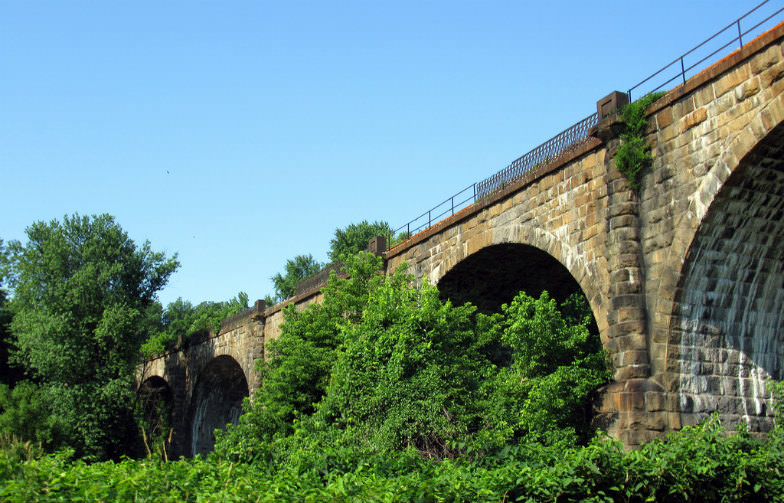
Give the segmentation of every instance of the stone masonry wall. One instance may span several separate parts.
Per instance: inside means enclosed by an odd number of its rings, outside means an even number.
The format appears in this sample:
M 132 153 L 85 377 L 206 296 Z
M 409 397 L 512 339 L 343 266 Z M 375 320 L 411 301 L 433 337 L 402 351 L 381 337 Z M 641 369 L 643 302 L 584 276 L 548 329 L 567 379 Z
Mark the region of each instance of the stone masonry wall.
M 671 429 L 695 423 L 716 410 L 728 425 L 742 421 L 759 431 L 770 427 L 770 401 L 763 382 L 768 376 L 783 377 L 772 361 L 781 360 L 781 292 L 769 285 L 783 285 L 779 273 L 784 235 L 780 227 L 781 217 L 780 152 L 764 144 L 781 145 L 781 134 L 773 132 L 784 119 L 784 62 L 782 55 L 782 29 L 781 25 L 673 91 L 649 109 L 652 117 L 649 139 L 654 148 L 654 168 L 643 180 L 641 208 L 641 235 L 644 261 L 648 343 L 653 367 L 653 381 L 662 391 L 649 393 L 641 410 L 654 428 Z

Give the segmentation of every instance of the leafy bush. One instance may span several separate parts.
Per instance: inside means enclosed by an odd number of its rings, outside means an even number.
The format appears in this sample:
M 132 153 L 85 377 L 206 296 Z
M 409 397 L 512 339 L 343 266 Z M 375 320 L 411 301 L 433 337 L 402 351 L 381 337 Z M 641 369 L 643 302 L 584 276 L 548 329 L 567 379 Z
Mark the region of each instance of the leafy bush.
M 348 501 L 408 502 L 413 501 L 491 502 L 506 501 L 548 502 L 559 501 L 626 502 L 748 501 L 752 502 L 781 501 L 784 496 L 784 463 L 779 432 L 759 441 L 745 432 L 727 432 L 714 417 L 705 422 L 646 445 L 636 451 L 624 452 L 619 442 L 599 435 L 584 447 L 524 441 L 475 458 L 426 459 L 413 449 L 372 453 L 343 443 L 323 443 L 320 450 L 299 451 L 283 463 L 264 462 L 236 463 L 214 456 L 164 463 L 158 458 L 89 464 L 72 458 L 68 452 L 41 457 L 22 455 L 0 448 L 0 500 L 9 502 L 90 501 L 222 502 L 243 501 L 293 502 Z
M 29 381 L 21 381 L 12 389 L 0 383 L 0 431 L 6 439 L 13 437 L 21 442 L 32 441 L 49 448 L 62 444 L 68 436 L 68 427 L 63 418 L 54 413 L 47 390 Z
M 616 166 L 626 177 L 631 188 L 635 190 L 639 190 L 642 170 L 649 166 L 652 158 L 649 146 L 645 137 L 645 131 L 648 125 L 647 116 L 647 108 L 665 94 L 664 92 L 655 92 L 647 95 L 636 101 L 624 106 L 621 110 L 621 119 L 625 126 L 624 131 L 621 135 L 621 143 L 615 155 Z
M 245 406 L 246 413 L 241 417 L 239 425 L 230 426 L 226 432 L 216 432 L 218 440 L 215 449 L 225 454 L 242 452 L 243 459 L 256 456 L 260 449 L 259 443 L 271 441 L 276 436 L 292 434 L 295 421 L 314 412 L 316 404 L 325 392 L 344 326 L 357 321 L 368 302 L 369 292 L 385 280 L 379 273 L 382 263 L 380 258 L 364 253 L 347 257 L 344 267 L 349 277 L 340 279 L 333 270 L 321 302 L 311 304 L 301 312 L 293 305 L 286 307 L 280 337 L 270 342 L 267 348 L 267 359 L 258 361 L 257 366 L 264 384 L 256 393 L 252 405 L 249 400 Z
M 592 319 L 586 302 L 570 298 L 566 317 L 545 291 L 538 300 L 521 293 L 502 313 L 490 316 L 479 314 L 473 305 L 455 306 L 440 299 L 436 287 L 427 284 L 416 286 L 404 266 L 389 275 L 380 274 L 381 260 L 365 253 L 346 258 L 347 278 L 332 277 L 321 301 L 301 310 L 287 308 L 280 338 L 268 344 L 268 359 L 258 364 L 264 382 L 237 425 L 218 435 L 216 453 L 234 460 L 267 459 L 276 463 L 291 462 L 301 452 L 321 451 L 336 445 L 353 446 L 366 453 L 399 451 L 412 447 L 425 457 L 445 458 L 495 448 L 531 435 L 550 441 L 587 440 L 592 393 L 609 378 L 598 337 L 587 329 Z

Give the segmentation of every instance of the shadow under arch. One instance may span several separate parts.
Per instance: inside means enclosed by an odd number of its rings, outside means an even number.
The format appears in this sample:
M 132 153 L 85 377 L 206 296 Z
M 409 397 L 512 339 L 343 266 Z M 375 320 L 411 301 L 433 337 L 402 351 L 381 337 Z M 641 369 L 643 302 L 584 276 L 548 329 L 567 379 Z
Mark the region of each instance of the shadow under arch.
M 665 358 L 666 369 L 675 376 L 673 387 L 677 395 L 683 424 L 694 424 L 716 410 L 727 425 L 747 423 L 752 431 L 767 431 L 773 426 L 766 380 L 783 378 L 784 341 L 784 124 L 779 124 L 744 157 L 714 197 L 690 243 L 675 291 Z
M 581 287 L 566 267 L 548 253 L 530 245 L 511 243 L 503 243 L 486 247 L 465 258 L 451 269 L 437 283 L 442 298 L 451 300 L 453 304 L 459 305 L 469 301 L 478 307 L 479 311 L 484 313 L 499 312 L 502 304 L 510 302 L 521 290 L 533 297 L 538 297 L 543 290 L 547 290 L 551 297 L 562 303 L 573 292 L 582 292 Z
M 227 424 L 231 423 L 236 424 L 242 412 L 243 399 L 249 396 L 249 389 L 246 377 L 242 369 L 236 360 L 230 356 L 224 355 L 213 358 L 200 373 L 193 392 L 190 410 L 190 453 L 193 457 L 197 454 L 207 454 L 213 450 L 215 442 L 214 429 L 225 429 Z
M 149 376 L 138 388 L 138 398 L 141 410 L 144 430 L 144 440 L 147 449 L 155 450 L 159 447 L 158 442 L 162 442 L 167 451 L 174 420 L 173 414 L 174 398 L 171 388 L 166 380 L 159 376 Z

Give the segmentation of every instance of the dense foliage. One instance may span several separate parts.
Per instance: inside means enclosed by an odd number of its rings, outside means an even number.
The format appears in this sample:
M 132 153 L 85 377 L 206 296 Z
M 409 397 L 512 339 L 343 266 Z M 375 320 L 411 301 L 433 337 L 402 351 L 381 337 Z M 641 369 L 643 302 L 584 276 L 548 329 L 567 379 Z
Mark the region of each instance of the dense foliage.
M 91 464 L 71 459 L 67 452 L 42 457 L 30 443 L 0 443 L 0 500 L 9 502 L 90 501 L 185 502 L 349 502 L 423 502 L 584 501 L 597 502 L 780 501 L 784 500 L 784 448 L 781 428 L 775 429 L 764 442 L 742 432 L 730 434 L 713 419 L 670 435 L 667 441 L 655 441 L 626 453 L 618 442 L 600 436 L 582 447 L 525 442 L 472 459 L 425 459 L 412 449 L 370 454 L 348 446 L 336 445 L 321 450 L 301 451 L 286 463 L 276 464 L 272 462 L 238 463 L 214 456 L 166 463 L 157 458 Z
M 536 300 L 522 293 L 500 314 L 489 316 L 478 313 L 473 305 L 455 306 L 440 299 L 436 288 L 430 285 L 413 286 L 413 278 L 402 268 L 389 275 L 380 274 L 381 260 L 367 253 L 346 257 L 347 278 L 331 277 L 322 302 L 309 305 L 306 309 L 287 308 L 280 338 L 270 343 L 267 360 L 258 363 L 264 383 L 238 424 L 219 436 L 216 451 L 232 460 L 273 459 L 283 463 L 291 453 L 323 449 L 336 445 L 351 445 L 373 454 L 413 448 L 426 457 L 445 458 L 477 451 L 485 451 L 533 438 L 551 442 L 586 440 L 590 434 L 588 410 L 594 390 L 610 377 L 597 336 L 588 330 L 591 319 L 586 303 L 571 299 L 571 316 L 564 316 L 546 293 Z
M 128 447 L 123 442 L 135 436 L 135 425 L 131 409 L 134 375 L 141 345 L 150 335 L 151 310 L 155 309 L 155 296 L 178 266 L 177 260 L 151 250 L 149 242 L 138 247 L 109 215 L 86 217 L 74 215 L 61 221 L 37 222 L 27 229 L 28 243 L 12 242 L 8 245 L 9 284 L 13 293 L 10 305 L 13 316 L 10 325 L 15 350 L 12 356 L 25 369 L 32 380 L 17 384 L 13 391 L 3 389 L 0 398 L 3 408 L 0 421 L 4 429 L 51 447 L 70 445 L 80 454 L 102 458 L 119 456 Z

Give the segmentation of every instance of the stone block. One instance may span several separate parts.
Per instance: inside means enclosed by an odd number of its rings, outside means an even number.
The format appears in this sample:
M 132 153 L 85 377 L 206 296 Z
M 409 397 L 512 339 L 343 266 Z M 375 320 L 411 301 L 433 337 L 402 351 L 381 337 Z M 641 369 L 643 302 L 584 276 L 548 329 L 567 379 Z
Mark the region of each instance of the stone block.
M 639 260 L 639 255 L 636 253 L 622 253 L 618 255 L 617 261 L 617 265 L 621 267 L 637 267 L 640 265 Z M 640 247 L 637 243 L 631 242 L 638 248 Z
M 580 241 L 587 241 L 597 235 L 598 231 L 600 230 L 598 225 L 590 225 L 583 230 L 580 235 Z
M 643 306 L 644 302 L 644 297 L 640 295 L 620 295 L 613 297 L 611 303 L 612 309 L 618 309 L 622 308 L 631 307 L 639 308 Z
M 637 225 L 637 219 L 636 215 L 621 215 L 619 216 L 610 217 L 610 228 L 615 229 L 623 227 L 629 227 Z
M 670 430 L 677 430 L 681 429 L 683 425 L 681 415 L 678 411 L 673 411 L 668 413 L 667 414 L 668 424 Z
M 673 117 L 672 108 L 668 107 L 657 113 L 655 117 L 656 125 L 659 131 L 665 128 L 673 123 Z
M 642 284 L 635 282 L 619 282 L 611 285 L 611 291 L 618 295 L 638 294 L 642 293 Z
M 707 111 L 704 107 L 693 111 L 683 117 L 683 118 L 680 122 L 680 128 L 682 134 L 687 131 L 701 123 L 707 119 Z
M 650 362 L 647 350 L 630 350 L 619 353 L 618 365 L 622 367 L 633 366 L 638 366 L 649 365 Z
M 750 62 L 750 68 L 752 73 L 756 75 L 764 71 L 773 66 L 781 60 L 781 48 L 778 46 L 771 46 L 765 51 L 754 56 Z
M 644 393 L 646 410 L 650 412 L 664 411 L 668 411 L 667 394 L 660 391 L 648 391 Z
M 760 90 L 760 79 L 758 76 L 747 81 L 740 85 L 735 88 L 735 97 L 738 102 L 740 102 L 753 96 L 757 94 Z
M 617 91 L 614 91 L 597 102 L 597 112 L 599 116 L 599 121 L 615 113 L 619 108 L 628 103 L 628 94 Z
M 732 90 L 743 82 L 751 77 L 749 65 L 743 65 L 721 76 L 713 85 L 715 96 L 720 99 L 723 95 Z
M 634 411 L 641 412 L 645 411 L 644 395 L 639 393 L 628 393 L 624 392 L 618 394 L 615 402 L 616 408 L 619 412 L 630 412 Z M 625 416 L 628 418 L 636 418 L 641 416 L 633 416 Z
M 702 87 L 698 89 L 694 92 L 695 105 L 698 107 L 702 107 L 707 105 L 711 105 L 716 98 L 714 91 L 713 85 L 708 85 Z
M 668 419 L 665 413 L 659 411 L 651 413 L 649 412 L 646 417 L 646 429 L 658 432 L 663 432 L 668 426 Z

